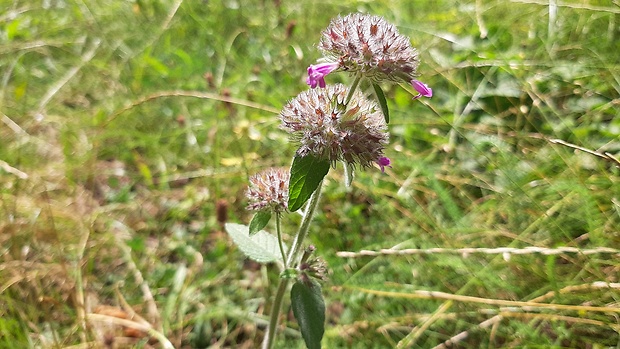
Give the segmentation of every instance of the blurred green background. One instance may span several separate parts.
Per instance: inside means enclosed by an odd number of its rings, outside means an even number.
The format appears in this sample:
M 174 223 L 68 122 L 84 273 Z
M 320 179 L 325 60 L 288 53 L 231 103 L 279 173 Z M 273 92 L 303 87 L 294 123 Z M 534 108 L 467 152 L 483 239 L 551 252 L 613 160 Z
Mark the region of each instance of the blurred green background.
M 619 348 L 620 255 L 599 248 L 620 249 L 620 171 L 613 159 L 620 156 L 620 4 L 616 1 L 539 1 L 535 0 L 379 1 L 192 1 L 0 0 L 0 205 L 0 348 L 160 347 L 156 340 L 114 318 L 153 327 L 178 348 L 255 348 L 261 341 L 278 273 L 245 260 L 223 231 L 223 222 L 249 223 L 244 193 L 249 175 L 271 166 L 289 166 L 295 149 L 279 126 L 277 114 L 284 103 L 305 89 L 306 67 L 321 57 L 315 45 L 332 17 L 358 11 L 384 16 L 421 51 L 420 79 L 433 87 L 434 98 L 415 101 L 399 86 L 384 85 L 391 112 L 391 142 L 385 153 L 394 163 L 384 175 L 377 168 L 357 173 L 352 189 L 344 187 L 341 167 L 329 173 L 318 215 L 308 238 L 331 268 L 330 279 L 323 287 L 328 309 L 324 348 L 430 348 L 454 341 L 457 348 Z M 600 253 L 521 254 L 435 253 L 341 258 L 336 252 L 396 248 L 573 247 Z M 287 303 L 277 347 L 296 348 L 304 345 Z M 595 307 L 594 311 L 496 306 L 493 299 Z M 456 296 L 455 300 L 404 298 L 418 291 L 439 291 Z M 554 138 L 598 152 L 600 157 L 553 142 Z M 329 74 L 327 82 L 351 82 L 346 74 Z M 283 220 L 290 234 L 299 217 L 292 215 Z M 476 303 L 460 296 L 473 296 L 490 302 Z

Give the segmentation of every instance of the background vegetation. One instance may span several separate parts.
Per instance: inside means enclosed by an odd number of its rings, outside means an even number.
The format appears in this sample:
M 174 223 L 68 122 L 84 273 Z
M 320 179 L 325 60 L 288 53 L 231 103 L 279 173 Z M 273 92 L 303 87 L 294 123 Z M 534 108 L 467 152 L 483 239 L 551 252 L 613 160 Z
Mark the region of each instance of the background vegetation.
M 249 223 L 243 196 L 248 176 L 270 166 L 289 166 L 294 150 L 278 127 L 277 112 L 286 101 L 305 89 L 305 68 L 320 56 L 315 46 L 332 16 L 358 11 L 381 15 L 397 26 L 421 52 L 421 77 L 436 93 L 431 100 L 415 101 L 398 85 L 387 89 L 391 115 L 391 144 L 386 153 L 394 162 L 385 175 L 376 169 L 358 173 L 351 190 L 344 189 L 341 169 L 331 172 L 310 239 L 331 267 L 330 281 L 324 286 L 328 308 L 328 327 L 323 343 L 326 348 L 435 347 L 453 341 L 458 348 L 505 347 L 620 348 L 620 258 L 616 249 L 620 248 L 620 170 L 613 160 L 620 153 L 620 7 L 617 1 L 499 1 L 488 0 L 306 1 L 162 1 L 0 0 L 0 201 L 0 348 L 162 347 L 141 330 L 159 333 L 177 347 L 255 347 L 261 339 L 277 274 L 245 260 L 222 231 L 224 221 Z M 540 253 L 508 254 L 431 252 L 430 248 L 524 248 L 530 246 L 545 248 L 573 247 L 597 253 Z M 338 251 L 378 250 L 391 247 L 421 249 L 428 253 L 343 257 Z M 295 348 L 303 344 L 294 322 L 289 321 L 279 347 Z M 493 299 L 557 304 L 555 309 L 493 303 Z M 609 155 L 595 156 L 549 140 L 558 139 Z M 348 79 L 344 74 L 331 74 L 329 82 Z

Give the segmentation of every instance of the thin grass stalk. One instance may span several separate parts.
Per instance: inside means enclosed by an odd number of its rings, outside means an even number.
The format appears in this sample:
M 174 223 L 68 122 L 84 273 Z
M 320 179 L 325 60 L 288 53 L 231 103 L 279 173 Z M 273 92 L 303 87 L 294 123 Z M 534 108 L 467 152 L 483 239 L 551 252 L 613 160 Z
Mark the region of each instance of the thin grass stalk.
M 161 332 L 156 330 L 149 325 L 139 323 L 129 320 L 111 316 L 91 313 L 86 316 L 91 321 L 100 321 L 106 323 L 112 323 L 124 327 L 136 329 L 140 331 L 146 332 L 149 336 L 154 338 L 161 344 L 163 348 L 168 349 L 174 349 L 174 347 L 165 335 Z

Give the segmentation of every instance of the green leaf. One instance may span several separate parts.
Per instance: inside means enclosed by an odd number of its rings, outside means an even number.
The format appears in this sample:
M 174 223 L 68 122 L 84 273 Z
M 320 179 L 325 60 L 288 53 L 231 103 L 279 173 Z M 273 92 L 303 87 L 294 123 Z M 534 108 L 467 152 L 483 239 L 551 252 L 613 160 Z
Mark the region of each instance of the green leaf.
M 321 290 L 320 286 L 316 281 L 312 281 L 308 284 L 298 281 L 293 286 L 291 290 L 291 300 L 294 315 L 298 323 L 307 348 L 310 349 L 321 349 L 321 341 L 324 333 L 325 311 L 325 307 L 324 300 L 321 294 Z
M 372 85 L 374 89 L 375 93 L 385 119 L 387 125 L 388 123 L 389 125 L 389 111 L 386 98 L 381 88 L 378 84 L 373 83 Z
M 354 169 L 352 165 L 345 161 L 342 161 L 343 166 L 344 170 L 345 184 L 346 187 L 350 187 L 353 181 Z
M 251 236 L 255 234 L 262 229 L 267 225 L 271 218 L 271 212 L 267 211 L 258 211 L 253 217 L 250 223 L 249 228 L 249 235 Z
M 290 171 L 288 209 L 292 212 L 296 211 L 302 207 L 314 192 L 329 170 L 330 164 L 328 160 L 322 160 L 312 155 L 307 155 L 303 157 L 295 155 Z
M 225 228 L 227 232 L 239 249 L 248 257 L 260 263 L 268 263 L 282 260 L 277 239 L 276 237 L 262 230 L 251 236 L 249 236 L 249 227 L 240 224 L 230 223 L 226 223 Z

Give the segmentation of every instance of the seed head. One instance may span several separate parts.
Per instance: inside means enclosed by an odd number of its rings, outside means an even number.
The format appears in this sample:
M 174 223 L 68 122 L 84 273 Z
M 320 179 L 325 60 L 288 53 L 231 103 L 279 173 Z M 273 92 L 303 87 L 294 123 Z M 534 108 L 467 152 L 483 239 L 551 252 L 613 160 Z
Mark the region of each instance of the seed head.
M 270 210 L 273 212 L 282 212 L 287 210 L 288 196 L 288 186 L 290 175 L 288 169 L 276 168 L 270 168 L 261 172 L 251 176 L 249 180 L 250 184 L 246 193 L 249 203 L 246 209 L 258 211 Z
M 389 139 L 385 120 L 376 103 L 365 98 L 361 92 L 355 91 L 346 107 L 344 103 L 349 92 L 348 88 L 342 84 L 330 85 L 323 89 L 316 89 L 304 91 L 286 104 L 280 114 L 281 122 L 281 128 L 292 134 L 293 139 L 301 144 L 296 153 L 301 157 L 311 154 L 321 159 L 329 160 L 333 167 L 337 161 L 343 160 L 354 167 L 357 163 L 363 167 L 370 166 L 379 159 L 383 157 L 383 150 Z
M 408 82 L 416 76 L 419 59 L 417 51 L 411 46 L 409 38 L 400 35 L 396 27 L 378 16 L 356 13 L 333 19 L 329 25 L 322 33 L 321 41 L 317 47 L 331 60 L 338 63 L 340 70 L 359 73 L 375 82 L 387 80 L 397 82 Z

